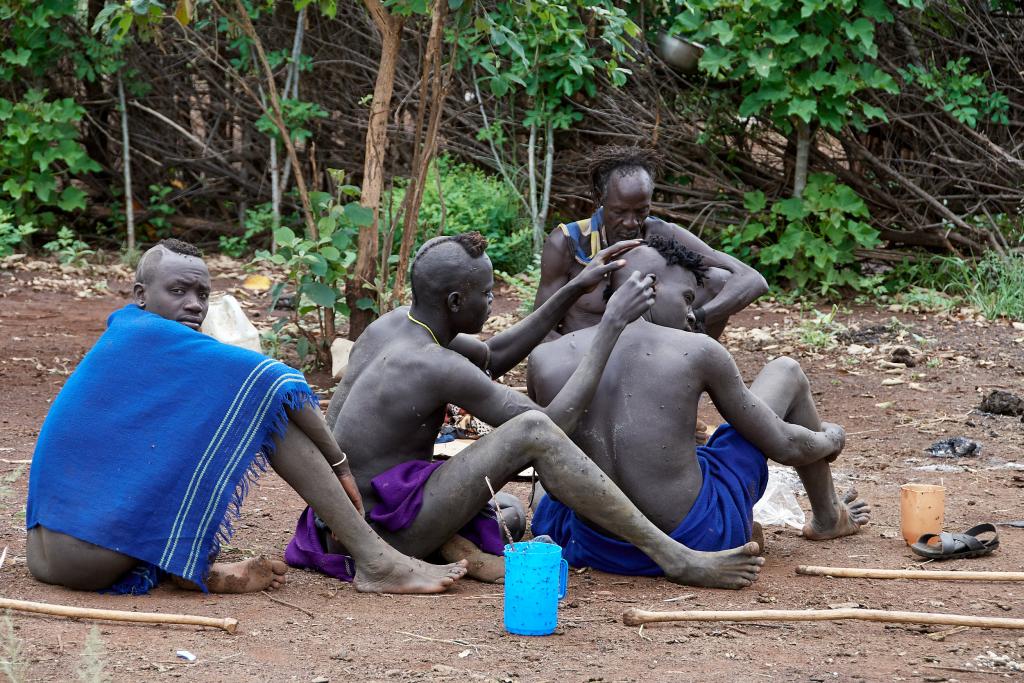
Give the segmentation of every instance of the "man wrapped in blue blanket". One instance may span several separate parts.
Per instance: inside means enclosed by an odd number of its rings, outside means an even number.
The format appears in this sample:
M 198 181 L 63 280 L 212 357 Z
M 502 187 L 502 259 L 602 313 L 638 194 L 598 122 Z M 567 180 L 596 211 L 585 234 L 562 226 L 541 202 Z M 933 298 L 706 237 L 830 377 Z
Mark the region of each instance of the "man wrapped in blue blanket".
M 355 563 L 348 573 L 360 591 L 411 593 L 442 592 L 465 573 L 465 562 L 437 567 L 406 556 L 387 545 L 362 519 L 360 496 L 344 456 L 316 407 L 316 398 L 301 373 L 254 352 L 225 345 L 198 331 L 207 312 L 211 278 L 198 250 L 193 246 L 171 238 L 148 250 L 139 263 L 133 293 L 135 302 L 110 315 L 107 330 L 75 370 L 55 400 L 41 430 L 32 463 L 27 509 L 29 571 L 40 581 L 76 589 L 142 594 L 167 574 L 183 587 L 215 592 L 248 592 L 280 587 L 285 581 L 286 564 L 263 556 L 231 564 L 214 562 L 221 544 L 228 539 L 249 484 L 268 464 L 324 517 L 349 550 Z
M 613 292 L 632 271 L 656 275 L 656 302 L 643 317 L 627 325 L 609 359 L 596 394 L 571 438 L 660 530 L 692 550 L 714 553 L 752 540 L 753 506 L 765 490 L 768 475 L 767 458 L 795 468 L 806 489 L 813 516 L 802 532 L 810 540 L 824 540 L 857 533 L 871 511 L 852 491 L 840 499 L 834 489 L 830 466 L 846 443 L 842 427 L 819 420 L 806 376 L 794 360 L 781 357 L 769 363 L 747 389 L 730 354 L 712 337 L 691 332 L 695 321 L 692 308 L 706 271 L 700 256 L 671 239 L 655 236 L 626 255 L 627 265 L 612 275 L 608 290 Z M 568 563 L 626 575 L 661 575 L 661 569 L 639 549 L 600 526 L 602 517 L 582 518 L 550 494 L 540 498 L 531 523 L 534 535 L 548 535 L 562 546 Z M 543 405 L 562 388 L 594 338 L 595 328 L 586 328 L 537 347 L 530 357 L 528 385 L 532 396 Z M 721 425 L 705 446 L 695 447 L 694 429 L 700 395 L 706 391 L 728 424 Z

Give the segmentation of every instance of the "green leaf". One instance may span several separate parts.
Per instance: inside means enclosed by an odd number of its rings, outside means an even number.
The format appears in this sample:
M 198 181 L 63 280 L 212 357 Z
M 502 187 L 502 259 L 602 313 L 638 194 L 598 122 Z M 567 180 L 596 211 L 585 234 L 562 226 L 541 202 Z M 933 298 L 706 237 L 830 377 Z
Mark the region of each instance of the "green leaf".
M 812 119 L 817 112 L 817 102 L 812 99 L 805 99 L 799 98 L 791 101 L 788 106 L 787 111 L 788 115 L 798 117 L 806 123 L 810 123 Z
M 333 246 L 324 246 L 319 249 L 321 255 L 330 263 L 338 261 L 340 259 L 341 255 L 340 251 Z
M 323 277 L 327 275 L 328 269 L 328 265 L 326 259 L 318 253 L 313 253 L 305 255 L 305 260 L 309 266 L 310 271 L 316 276 Z
M 776 64 L 776 61 L 771 50 L 766 49 L 762 49 L 750 55 L 747 59 L 747 64 L 753 69 L 756 74 L 762 78 L 767 78 Z
M 771 22 L 769 31 L 764 37 L 779 45 L 783 45 L 788 43 L 799 37 L 799 33 L 787 21 L 780 19 Z
M 713 76 L 723 75 L 732 69 L 731 55 L 727 50 L 716 45 L 712 45 L 707 48 L 701 58 L 699 63 L 701 69 Z
M 282 227 L 275 230 L 273 235 L 275 243 L 280 246 L 291 246 L 296 240 L 296 236 L 290 228 Z
M 874 46 L 874 25 L 868 20 L 862 17 L 852 22 L 844 22 L 843 29 L 849 39 L 854 40 L 859 39 L 862 45 L 865 50 L 869 49 Z
M 815 57 L 823 53 L 825 49 L 829 44 L 829 40 L 822 36 L 814 34 L 806 34 L 800 38 L 800 49 L 809 57 Z
M 356 306 L 361 310 L 368 310 L 376 312 L 377 308 L 376 302 L 372 298 L 366 297 L 361 297 L 356 302 Z
M 337 300 L 337 294 L 334 289 L 320 282 L 310 282 L 302 285 L 302 293 L 304 294 L 317 305 L 326 308 L 332 308 Z
M 62 192 L 58 201 L 57 206 L 64 211 L 84 210 L 86 205 L 86 193 L 75 187 L 66 187 Z
M 864 115 L 870 119 L 879 119 L 883 121 L 888 121 L 885 111 L 879 107 L 865 103 L 862 103 L 861 108 Z
M 345 206 L 345 214 L 354 225 L 361 227 L 367 227 L 373 225 L 374 213 L 373 209 L 354 203 L 350 203 Z
M 808 212 L 802 200 L 796 197 L 792 197 L 775 203 L 772 208 L 772 212 L 783 216 L 791 221 L 797 221 L 801 220 L 807 216 Z
M 743 202 L 744 206 L 749 212 L 754 213 L 762 211 L 765 207 L 767 203 L 767 199 L 765 193 L 759 190 L 758 191 L 745 192 Z

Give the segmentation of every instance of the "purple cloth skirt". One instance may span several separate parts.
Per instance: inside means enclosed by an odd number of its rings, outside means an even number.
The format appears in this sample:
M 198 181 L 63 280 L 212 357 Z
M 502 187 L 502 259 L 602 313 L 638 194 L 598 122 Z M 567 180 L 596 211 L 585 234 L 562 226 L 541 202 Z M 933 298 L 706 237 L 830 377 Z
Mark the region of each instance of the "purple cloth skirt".
M 412 460 L 393 467 L 371 480 L 371 485 L 381 502 L 368 514 L 368 522 L 394 532 L 410 527 L 423 506 L 423 489 L 430 477 L 445 461 L 435 462 Z M 355 563 L 350 555 L 327 553 L 320 541 L 314 512 L 307 506 L 298 520 L 296 531 L 285 552 L 285 562 L 292 567 L 313 569 L 344 581 L 352 581 L 355 573 Z M 489 504 L 457 532 L 485 552 L 495 555 L 503 555 L 504 542 L 493 508 Z

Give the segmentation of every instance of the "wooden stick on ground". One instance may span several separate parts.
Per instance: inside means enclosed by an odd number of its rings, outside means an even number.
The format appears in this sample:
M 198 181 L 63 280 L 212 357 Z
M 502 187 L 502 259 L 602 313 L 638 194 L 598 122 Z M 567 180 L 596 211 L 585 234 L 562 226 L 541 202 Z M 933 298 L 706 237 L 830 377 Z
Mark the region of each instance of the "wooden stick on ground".
M 799 565 L 795 573 L 803 575 L 852 578 L 892 579 L 943 580 L 984 581 L 1024 581 L 1024 572 L 961 571 L 937 570 L 894 570 L 884 569 L 811 566 Z
M 238 620 L 233 618 L 220 618 L 175 614 L 138 612 L 74 607 L 54 604 L 0 598 L 0 609 L 8 609 L 64 617 L 161 624 L 177 624 L 203 626 L 219 628 L 231 633 L 236 631 Z
M 831 610 L 805 610 L 687 611 L 656 612 L 634 609 L 627 610 L 622 616 L 625 625 L 633 626 L 650 623 L 680 621 L 827 621 L 848 619 L 880 622 L 930 624 L 995 628 L 1024 629 L 1024 619 L 970 616 L 950 614 L 894 611 L 852 608 Z

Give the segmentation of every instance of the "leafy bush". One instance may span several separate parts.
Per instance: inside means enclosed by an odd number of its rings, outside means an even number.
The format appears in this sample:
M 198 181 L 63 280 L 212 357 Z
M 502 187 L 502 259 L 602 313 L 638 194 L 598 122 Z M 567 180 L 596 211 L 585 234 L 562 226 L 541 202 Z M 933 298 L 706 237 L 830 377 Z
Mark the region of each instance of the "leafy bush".
M 939 103 L 943 109 L 959 121 L 975 129 L 979 122 L 990 121 L 997 124 L 1008 125 L 1009 97 L 997 89 L 990 92 L 981 73 L 969 73 L 969 58 L 963 58 L 948 61 L 944 69 L 936 67 L 926 68 L 910 64 L 906 70 L 900 72 L 906 81 L 917 83 L 927 92 L 926 101 Z
M 271 232 L 273 225 L 273 215 L 269 205 L 263 205 L 247 209 L 245 214 L 243 235 L 230 236 L 224 235 L 219 236 L 219 248 L 221 252 L 234 258 L 240 258 L 252 250 L 252 242 L 254 238 Z
M 5 210 L 22 222 L 32 222 L 48 228 L 56 219 L 49 211 L 40 212 L 40 207 L 55 207 L 63 211 L 83 209 L 85 205 L 85 193 L 68 182 L 67 176 L 100 169 L 99 165 L 88 157 L 84 149 L 78 142 L 77 124 L 85 111 L 71 99 L 47 100 L 45 91 L 31 90 L 17 102 L 0 98 L 0 210 Z
M 759 191 L 745 193 L 744 205 L 752 214 L 750 222 L 726 230 L 723 239 L 724 250 L 757 267 L 768 280 L 784 278 L 801 290 L 809 288 L 816 289 L 822 294 L 834 293 L 836 289 L 845 286 L 860 290 L 870 288 L 875 281 L 860 275 L 854 251 L 859 248 L 875 248 L 879 243 L 879 232 L 866 223 L 870 216 L 867 206 L 852 188 L 836 182 L 835 176 L 819 173 L 810 175 L 802 197 L 777 201 L 767 210 L 767 197 Z
M 17 224 L 13 222 L 13 217 L 10 213 L 4 212 L 0 207 L 0 257 L 5 257 L 15 252 L 23 243 L 26 238 L 36 231 L 32 223 L 28 223 Z
M 62 264 L 77 266 L 84 265 L 88 256 L 95 254 L 94 250 L 90 249 L 88 244 L 78 238 L 74 231 L 65 226 L 60 228 L 55 239 L 43 245 L 44 249 L 56 255 Z
M 487 252 L 496 270 L 517 274 L 528 268 L 533 256 L 531 231 L 528 219 L 523 215 L 518 194 L 498 177 L 490 175 L 471 165 L 454 162 L 445 155 L 436 159 L 428 175 L 419 214 L 419 231 L 417 245 L 439 234 L 452 235 L 473 230 L 481 232 L 489 242 Z M 392 213 L 398 210 L 405 192 L 405 185 L 398 185 L 382 202 L 388 222 Z M 437 173 L 441 179 L 441 197 L 438 193 Z M 442 226 L 442 197 L 444 209 Z

